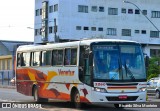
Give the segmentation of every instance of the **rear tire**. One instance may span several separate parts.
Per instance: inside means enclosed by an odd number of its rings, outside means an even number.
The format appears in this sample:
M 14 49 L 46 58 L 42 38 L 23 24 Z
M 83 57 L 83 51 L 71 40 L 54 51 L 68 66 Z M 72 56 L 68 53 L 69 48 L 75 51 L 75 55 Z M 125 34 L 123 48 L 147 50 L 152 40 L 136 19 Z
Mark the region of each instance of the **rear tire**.
M 34 92 L 33 93 L 34 101 L 37 102 L 48 102 L 48 99 L 46 98 L 40 98 L 38 94 L 38 90 L 37 86 L 33 88 L 35 89 L 33 90 Z

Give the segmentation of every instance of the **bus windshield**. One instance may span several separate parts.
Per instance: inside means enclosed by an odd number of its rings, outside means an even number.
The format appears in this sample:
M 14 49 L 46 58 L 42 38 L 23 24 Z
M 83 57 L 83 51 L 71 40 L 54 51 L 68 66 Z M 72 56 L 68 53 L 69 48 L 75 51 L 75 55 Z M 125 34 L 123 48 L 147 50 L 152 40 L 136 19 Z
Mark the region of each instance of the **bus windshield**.
M 146 78 L 145 68 L 144 64 L 144 60 L 142 52 L 141 47 L 142 46 L 134 44 L 132 45 L 114 44 L 113 45 L 112 44 L 108 45 L 93 45 L 92 50 L 93 48 L 93 74 L 94 74 L 93 78 L 97 80 L 114 81 L 138 81 L 145 80 Z

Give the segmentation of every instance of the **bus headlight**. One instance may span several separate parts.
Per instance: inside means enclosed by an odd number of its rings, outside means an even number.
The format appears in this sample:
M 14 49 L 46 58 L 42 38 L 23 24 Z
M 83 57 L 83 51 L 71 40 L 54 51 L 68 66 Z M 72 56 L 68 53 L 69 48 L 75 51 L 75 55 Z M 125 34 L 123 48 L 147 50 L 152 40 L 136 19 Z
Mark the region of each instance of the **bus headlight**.
M 99 92 L 106 93 L 107 92 L 105 88 L 102 88 L 94 87 L 93 90 Z
M 147 90 L 145 89 L 147 88 L 143 87 L 139 89 L 139 92 L 145 92 Z

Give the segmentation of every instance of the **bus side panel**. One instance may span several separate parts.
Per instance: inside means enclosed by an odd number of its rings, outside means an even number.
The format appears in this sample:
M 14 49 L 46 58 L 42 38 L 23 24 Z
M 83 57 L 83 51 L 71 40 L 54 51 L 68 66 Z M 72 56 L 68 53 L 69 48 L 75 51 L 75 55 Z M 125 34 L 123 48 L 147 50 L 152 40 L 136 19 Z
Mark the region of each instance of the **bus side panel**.
M 77 67 L 73 67 L 61 68 L 62 67 L 57 68 L 53 68 L 49 67 L 50 68 L 37 68 L 33 69 L 29 68 L 21 68 L 17 69 L 16 73 L 17 81 L 17 91 L 23 94 L 30 96 L 32 96 L 32 88 L 33 84 L 37 84 L 38 88 L 38 92 L 40 97 L 43 98 L 48 98 L 65 100 L 70 101 L 70 95 L 72 87 L 76 87 L 78 90 L 81 96 L 81 100 L 85 102 L 88 102 L 89 100 L 87 98 L 89 95 L 84 94 L 83 85 L 79 80 L 78 73 L 78 69 Z
M 41 72 L 30 68 L 20 68 L 16 70 L 16 74 L 17 86 L 17 91 L 23 94 L 30 96 L 32 96 L 32 90 L 33 84 L 37 84 L 39 83 L 36 81 L 45 81 L 47 76 Z M 42 83 L 39 84 L 40 86 Z
M 17 92 L 21 93 L 28 96 L 31 96 L 32 93 L 31 88 L 32 90 L 31 86 L 33 83 L 33 81 L 30 81 L 30 79 L 28 75 L 28 69 L 23 68 L 25 69 L 19 68 L 21 69 L 17 69 L 16 72 L 16 79 L 17 85 L 16 83 L 17 87 Z

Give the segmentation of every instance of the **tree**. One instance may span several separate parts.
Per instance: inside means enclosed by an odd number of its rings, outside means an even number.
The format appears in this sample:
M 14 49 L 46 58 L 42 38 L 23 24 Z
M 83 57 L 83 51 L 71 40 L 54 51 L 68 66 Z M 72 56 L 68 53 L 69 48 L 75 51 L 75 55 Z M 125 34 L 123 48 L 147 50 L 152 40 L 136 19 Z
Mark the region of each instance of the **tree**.
M 148 71 L 147 80 L 149 80 L 149 79 L 154 77 L 158 77 L 158 76 L 160 73 L 160 57 L 153 57 L 151 58 L 150 58 L 149 62 L 149 66 Z

